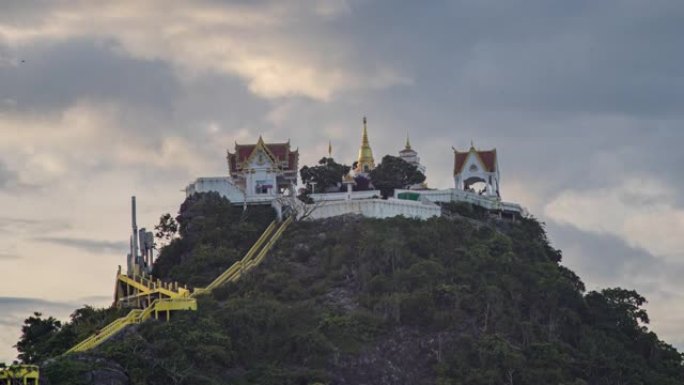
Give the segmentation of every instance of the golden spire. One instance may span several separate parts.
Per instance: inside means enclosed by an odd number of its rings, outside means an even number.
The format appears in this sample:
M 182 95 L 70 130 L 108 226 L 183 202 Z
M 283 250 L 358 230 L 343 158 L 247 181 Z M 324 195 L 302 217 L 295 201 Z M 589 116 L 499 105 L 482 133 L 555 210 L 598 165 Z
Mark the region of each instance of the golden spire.
M 332 158 L 331 153 L 332 155 L 332 145 L 330 140 L 329 139 L 328 152 L 328 158 Z
M 367 172 L 373 169 L 375 166 L 374 160 L 371 147 L 370 147 L 367 130 L 367 120 L 365 116 L 363 119 L 363 127 L 362 142 L 361 146 L 359 150 L 358 162 L 356 170 L 359 172 Z
M 411 150 L 411 145 L 410 143 L 408 131 L 407 131 L 405 147 L 406 150 Z

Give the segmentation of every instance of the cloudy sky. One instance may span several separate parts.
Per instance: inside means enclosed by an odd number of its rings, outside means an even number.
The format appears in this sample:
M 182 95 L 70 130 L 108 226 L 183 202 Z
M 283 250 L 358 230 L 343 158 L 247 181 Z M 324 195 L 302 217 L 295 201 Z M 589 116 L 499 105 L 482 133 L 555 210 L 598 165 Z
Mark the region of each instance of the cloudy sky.
M 35 309 L 63 318 L 81 304 L 107 305 L 111 300 L 116 265 L 125 263 L 129 221 L 129 198 L 135 193 L 139 202 L 139 223 L 152 227 L 161 213 L 175 212 L 185 196 L 180 190 L 196 176 L 226 175 L 225 150 L 237 143 L 255 142 L 260 133 L 268 141 L 291 140 L 301 151 L 300 165 L 311 164 L 326 154 L 331 139 L 335 158 L 350 164 L 360 143 L 361 117 L 368 116 L 370 140 L 377 158 L 401 149 L 406 131 L 427 168 L 431 187 L 451 187 L 452 146 L 465 150 L 473 139 L 477 147 L 499 149 L 503 199 L 519 202 L 547 224 L 553 244 L 564 251 L 564 264 L 578 272 L 590 290 L 614 285 L 636 289 L 648 298 L 653 330 L 673 344 L 684 348 L 684 170 L 684 108 L 684 4 L 679 0 L 490 1 L 486 0 L 411 2 L 361 0 L 157 1 L 13 1 L 0 3 L 0 333 L 0 361 L 12 360 L 21 321 Z

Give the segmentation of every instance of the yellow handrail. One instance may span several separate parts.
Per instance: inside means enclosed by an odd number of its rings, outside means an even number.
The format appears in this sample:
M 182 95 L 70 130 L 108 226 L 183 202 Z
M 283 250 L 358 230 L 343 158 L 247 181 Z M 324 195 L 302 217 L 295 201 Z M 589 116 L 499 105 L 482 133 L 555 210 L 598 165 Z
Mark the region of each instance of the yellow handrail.
M 149 306 L 142 310 L 138 309 L 131 310 L 126 316 L 118 318 L 111 323 L 104 327 L 97 333 L 92 335 L 67 351 L 66 354 L 70 353 L 79 352 L 91 349 L 99 345 L 112 336 L 117 333 L 128 325 L 140 323 L 149 319 L 156 310 L 161 306 L 163 311 L 178 310 L 196 310 L 196 300 L 187 298 L 169 298 L 167 299 L 158 299 L 153 301 Z
M 39 367 L 36 365 L 12 365 L 8 367 L 0 367 L 0 384 L 19 384 L 17 383 L 38 385 L 40 377 Z
M 159 293 L 169 297 L 180 297 L 187 296 L 190 292 L 185 288 L 179 287 L 175 290 L 170 289 L 162 286 L 154 286 L 154 281 L 139 276 L 140 281 L 134 278 L 129 277 L 124 274 L 119 274 L 116 278 L 120 281 L 139 290 L 140 294 L 148 294 Z
M 273 221 L 258 240 L 252 247 L 242 260 L 235 263 L 221 275 L 209 284 L 206 288 L 194 291 L 191 297 L 210 292 L 214 289 L 228 282 L 234 282 L 246 272 L 253 267 L 259 264 L 278 238 L 280 237 L 289 224 L 293 221 L 293 217 L 290 217 L 282 223 L 274 233 L 272 233 L 277 221 Z M 258 253 L 255 257 L 254 255 L 258 249 Z
M 253 245 L 242 259 L 242 260 L 236 262 L 209 284 L 206 288 L 194 291 L 191 297 L 208 292 L 209 292 L 227 282 L 231 281 L 231 278 L 237 274 L 243 269 L 243 264 L 252 259 L 254 255 L 262 246 L 267 239 L 272 233 L 278 221 L 273 220 L 259 238 Z
M 277 220 L 273 220 L 259 238 L 243 258 L 243 262 L 249 260 L 253 255 L 261 246 L 271 234 L 277 225 Z
M 121 274 L 116 278 L 140 291 L 139 295 L 151 295 L 158 292 L 170 298 L 158 298 L 154 300 L 144 309 L 133 309 L 125 317 L 120 317 L 68 350 L 65 354 L 84 351 L 94 348 L 130 324 L 140 323 L 150 318 L 155 311 L 196 310 L 197 306 L 196 301 L 193 297 L 199 294 L 206 293 L 225 283 L 237 280 L 247 271 L 258 265 L 293 220 L 292 216 L 282 223 L 274 233 L 277 224 L 275 220 L 268 226 L 242 259 L 233 264 L 205 288 L 197 288 L 188 298 L 188 290 L 179 288 L 178 292 L 161 287 L 152 287 L 153 281 L 140 276 L 140 281 Z M 148 284 L 143 281 L 147 280 Z

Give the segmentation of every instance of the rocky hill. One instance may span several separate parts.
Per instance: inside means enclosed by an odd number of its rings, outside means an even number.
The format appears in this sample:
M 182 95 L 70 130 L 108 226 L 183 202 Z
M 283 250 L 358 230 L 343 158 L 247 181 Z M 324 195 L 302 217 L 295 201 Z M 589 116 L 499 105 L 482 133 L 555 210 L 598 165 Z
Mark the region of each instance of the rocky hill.
M 447 205 L 444 217 L 423 221 L 401 218 L 375 220 L 352 216 L 293 223 L 262 265 L 241 280 L 200 299 L 198 311 L 180 314 L 169 322 L 149 322 L 127 331 L 91 353 L 48 360 L 43 369 L 51 384 L 261 384 L 401 385 L 406 384 L 539 384 L 594 385 L 629 384 L 684 384 L 682 355 L 647 329 L 648 316 L 641 307 L 645 300 L 636 292 L 618 288 L 586 293 L 582 281 L 561 263 L 561 252 L 550 245 L 541 224 L 532 218 L 503 223 L 467 205 Z M 274 215 L 267 208 L 249 209 L 246 214 L 214 195 L 200 195 L 185 202 L 179 216 L 180 236 L 162 251 L 155 274 L 201 286 L 240 257 Z M 48 358 L 111 318 L 114 310 L 93 310 L 93 314 L 77 316 L 71 323 L 45 333 L 32 341 L 36 360 Z

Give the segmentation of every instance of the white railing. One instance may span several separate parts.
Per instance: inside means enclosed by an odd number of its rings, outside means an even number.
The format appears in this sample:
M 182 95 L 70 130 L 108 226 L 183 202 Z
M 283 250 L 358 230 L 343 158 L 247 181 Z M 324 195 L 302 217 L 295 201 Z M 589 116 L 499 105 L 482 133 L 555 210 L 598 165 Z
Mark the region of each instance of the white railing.
M 374 218 L 386 218 L 400 216 L 423 219 L 441 215 L 441 208 L 437 205 L 431 202 L 423 202 L 403 200 L 391 198 L 386 200 L 380 199 L 367 199 L 335 201 L 326 201 L 305 205 L 302 209 L 310 213 L 308 218 L 313 219 L 319 219 L 351 214 L 356 214 Z
M 447 189 L 443 190 L 395 190 L 394 196 L 397 197 L 401 193 L 412 193 L 419 194 L 421 199 L 426 199 L 435 202 L 468 202 L 491 210 L 513 212 L 518 213 L 522 215 L 526 215 L 526 211 L 520 204 L 509 202 L 504 202 L 494 197 L 490 197 L 471 192 L 455 189 Z
M 347 200 L 349 193 L 347 192 L 332 192 L 330 193 L 318 193 L 310 194 L 309 196 L 312 200 L 316 202 L 323 201 L 336 201 Z M 351 192 L 350 197 L 351 200 L 368 199 L 376 198 L 381 196 L 381 192 L 378 190 L 369 190 L 365 191 L 355 191 Z

